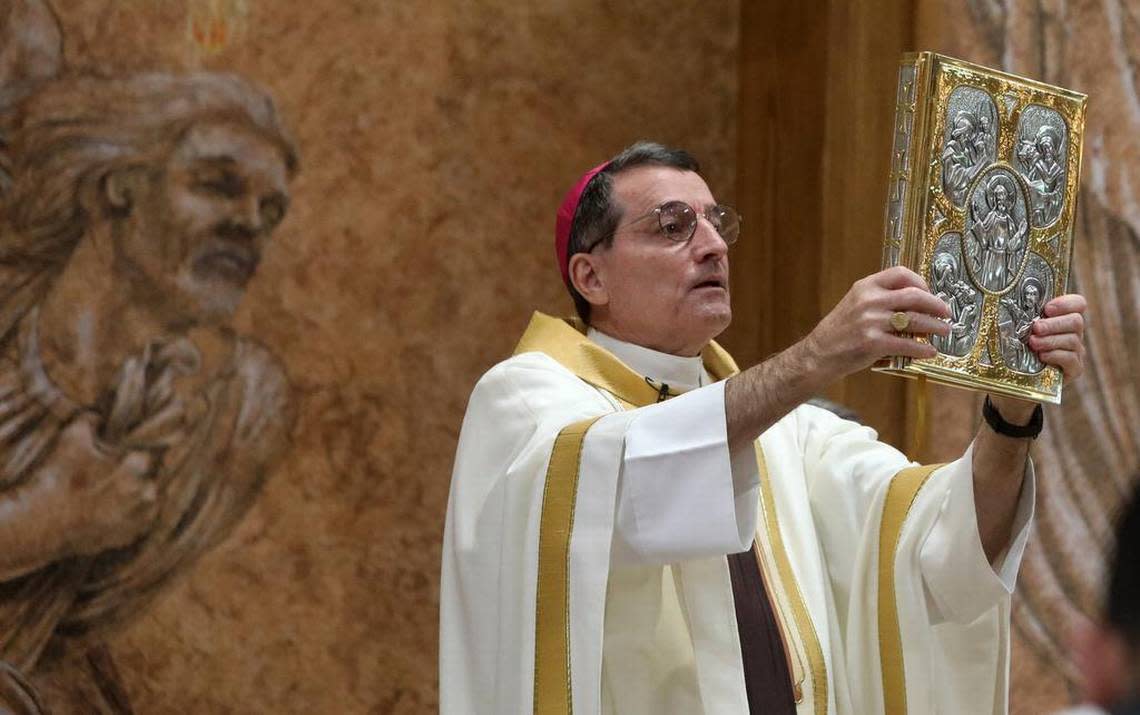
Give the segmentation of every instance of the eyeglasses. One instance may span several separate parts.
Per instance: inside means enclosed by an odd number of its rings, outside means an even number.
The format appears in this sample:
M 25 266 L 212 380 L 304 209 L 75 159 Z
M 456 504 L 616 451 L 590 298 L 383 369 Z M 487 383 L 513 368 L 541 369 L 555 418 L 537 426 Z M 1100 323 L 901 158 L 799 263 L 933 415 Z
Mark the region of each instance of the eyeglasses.
M 628 225 L 634 224 L 653 216 L 657 217 L 661 234 L 666 238 L 677 243 L 685 243 L 694 236 L 699 220 L 699 215 L 693 207 L 683 201 L 673 200 L 665 203 L 649 212 L 630 221 Z M 741 221 L 739 214 L 731 207 L 717 204 L 708 208 L 702 214 L 728 245 L 734 244 L 739 236 Z

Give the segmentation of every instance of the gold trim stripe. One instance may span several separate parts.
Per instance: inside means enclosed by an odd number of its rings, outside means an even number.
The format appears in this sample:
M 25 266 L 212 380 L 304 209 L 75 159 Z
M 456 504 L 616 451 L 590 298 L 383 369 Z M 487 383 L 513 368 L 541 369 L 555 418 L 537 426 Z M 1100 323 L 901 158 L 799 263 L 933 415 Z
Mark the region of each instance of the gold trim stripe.
M 596 417 L 571 424 L 561 431 L 555 441 L 545 480 L 539 532 L 536 602 L 534 689 L 534 713 L 544 715 L 568 715 L 572 712 L 569 593 L 570 544 L 573 525 L 580 463 L 585 434 L 600 417 Z
M 878 574 L 878 597 L 877 608 L 881 670 L 885 715 L 905 715 L 907 711 L 904 662 L 895 586 L 895 570 L 897 549 L 906 518 L 919 492 L 932 473 L 942 464 L 917 466 L 902 470 L 893 478 L 888 488 L 880 524 Z
M 515 348 L 514 355 L 529 352 L 541 352 L 552 358 L 589 384 L 609 392 L 630 407 L 651 405 L 658 401 L 659 395 L 657 389 L 649 385 L 644 378 L 613 355 L 587 338 L 584 325 L 576 319 L 562 320 L 535 311 L 524 334 Z M 725 379 L 739 371 L 729 354 L 712 341 L 702 353 L 703 363 L 715 380 Z
M 577 487 L 582 441 L 593 419 L 566 427 L 556 440 L 547 474 L 540 528 L 538 594 L 536 608 L 535 713 L 571 713 L 569 645 L 568 550 L 573 518 L 573 499 Z M 548 355 L 584 381 L 606 391 L 630 408 L 654 404 L 658 399 L 657 390 L 647 384 L 640 375 L 585 336 L 585 327 L 579 320 L 561 320 L 536 312 L 515 350 L 515 354 L 536 351 Z M 781 585 L 789 603 L 797 631 L 807 655 L 812 682 L 814 711 L 819 715 L 828 713 L 827 669 L 820 642 L 786 552 L 776 517 L 775 501 L 762 449 L 757 441 L 756 448 L 767 534 Z M 713 341 L 701 352 L 705 367 L 715 380 L 725 379 L 740 371 L 730 355 Z M 796 649 L 794 641 L 784 645 Z
M 769 542 L 775 559 L 778 573 L 790 602 L 792 613 L 809 662 L 811 673 L 814 712 L 818 715 L 825 715 L 828 711 L 828 684 L 826 664 L 818 636 L 784 546 L 776 514 L 774 495 L 764 455 L 757 440 L 756 453 L 760 476 L 761 496 Z M 785 647 L 795 648 L 795 642 L 786 642 Z

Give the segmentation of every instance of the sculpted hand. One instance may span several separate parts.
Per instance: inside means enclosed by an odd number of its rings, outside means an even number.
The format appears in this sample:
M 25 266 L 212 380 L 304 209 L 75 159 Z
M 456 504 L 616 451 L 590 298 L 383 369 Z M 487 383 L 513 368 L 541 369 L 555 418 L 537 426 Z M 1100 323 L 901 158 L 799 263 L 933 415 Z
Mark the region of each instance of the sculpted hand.
M 914 340 L 910 335 L 948 335 L 951 327 L 943 320 L 950 317 L 949 305 L 929 292 L 924 280 L 917 274 L 903 267 L 893 267 L 857 281 L 839 303 L 817 326 L 805 341 L 817 369 L 823 371 L 826 383 L 861 370 L 888 356 L 904 356 L 914 358 L 930 358 L 938 354 L 933 346 Z M 910 320 L 906 335 L 897 334 L 889 323 L 893 312 L 905 312 Z
M 155 458 L 145 451 L 108 451 L 97 439 L 98 417 L 91 413 L 83 413 L 62 430 L 50 458 L 41 465 L 34 480 L 36 494 L 29 495 L 38 502 L 44 517 L 53 521 L 58 532 L 64 535 L 64 549 L 68 555 L 92 554 L 108 549 L 130 545 L 153 524 L 158 512 L 156 489 L 150 475 Z
M 100 439 L 118 448 L 157 450 L 167 449 L 183 441 L 206 410 L 203 396 L 190 392 L 183 378 L 199 370 L 200 358 L 194 346 L 185 338 L 169 342 L 151 344 L 141 355 L 128 358 L 121 367 L 114 393 L 114 400 L 100 432 Z

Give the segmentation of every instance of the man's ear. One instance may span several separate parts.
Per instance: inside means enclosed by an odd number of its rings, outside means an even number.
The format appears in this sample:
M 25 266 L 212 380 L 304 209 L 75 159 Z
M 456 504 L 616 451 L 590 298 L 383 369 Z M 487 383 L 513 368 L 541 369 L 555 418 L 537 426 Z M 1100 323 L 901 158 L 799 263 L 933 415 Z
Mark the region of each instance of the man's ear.
M 114 168 L 103 177 L 99 190 L 99 198 L 107 212 L 116 216 L 125 216 L 129 214 L 141 194 L 146 182 L 151 179 L 144 167 L 136 165 L 129 165 Z
M 596 257 L 587 253 L 578 253 L 570 257 L 569 264 L 569 275 L 571 283 L 578 292 L 587 302 L 594 306 L 605 305 L 610 301 L 603 274 L 596 263 Z

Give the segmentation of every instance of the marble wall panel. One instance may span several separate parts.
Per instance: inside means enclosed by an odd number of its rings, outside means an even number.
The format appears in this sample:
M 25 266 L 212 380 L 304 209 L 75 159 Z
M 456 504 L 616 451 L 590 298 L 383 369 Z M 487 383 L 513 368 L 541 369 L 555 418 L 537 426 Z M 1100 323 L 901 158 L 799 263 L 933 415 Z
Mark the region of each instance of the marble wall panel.
M 1012 703 L 1014 713 L 1050 712 L 1081 695 L 1073 645 L 1075 631 L 1101 616 L 1105 559 L 1111 541 L 1114 515 L 1140 475 L 1140 400 L 1136 400 L 1140 374 L 1135 355 L 1140 346 L 1140 216 L 1135 167 L 1140 159 L 1138 92 L 1134 70 L 1137 60 L 1138 17 L 1135 3 L 1119 0 L 1020 0 L 960 3 L 931 0 L 918 3 L 916 34 L 923 47 L 1075 89 L 1089 94 L 1082 179 L 1069 289 L 1085 294 L 1089 303 L 1086 338 L 1088 371 L 1082 379 L 1066 387 L 1062 405 L 1046 409 L 1045 430 L 1034 446 L 1038 491 L 1036 527 L 1024 560 L 1013 612 L 1014 633 Z M 949 406 L 935 420 L 964 432 L 970 412 Z M 961 440 L 940 434 L 938 450 L 953 450 Z
M 155 602 L 107 634 L 53 645 L 30 672 L 58 713 L 89 713 L 97 696 L 106 712 L 253 712 L 417 713 L 435 710 L 439 550 L 453 448 L 469 390 L 483 370 L 507 355 L 533 309 L 569 312 L 553 263 L 550 237 L 556 203 L 577 174 L 640 137 L 687 146 L 703 161 L 710 184 L 722 200 L 734 200 L 738 3 L 648 0 L 614 3 L 603 0 L 377 2 L 365 0 L 55 0 L 62 35 L 64 71 L 116 77 L 153 70 L 177 74 L 199 69 L 236 73 L 267 89 L 301 157 L 288 214 L 271 239 L 233 322 L 236 331 L 262 342 L 284 365 L 296 414 L 285 458 L 234 532 L 165 587 Z

